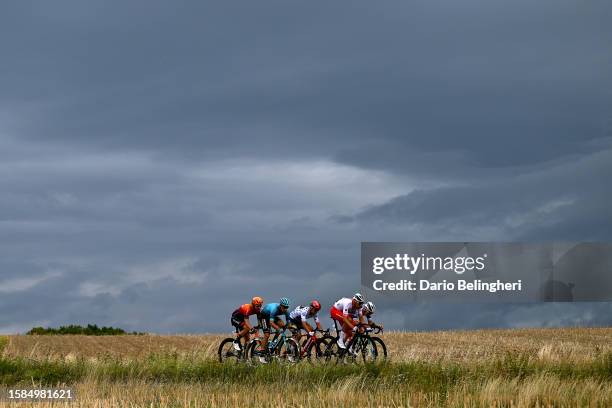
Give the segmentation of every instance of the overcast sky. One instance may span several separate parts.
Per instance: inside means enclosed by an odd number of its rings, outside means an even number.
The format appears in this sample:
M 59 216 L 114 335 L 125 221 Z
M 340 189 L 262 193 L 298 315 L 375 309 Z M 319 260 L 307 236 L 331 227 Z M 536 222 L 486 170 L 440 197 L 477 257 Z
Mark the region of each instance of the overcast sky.
M 387 1 L 315 2 L 279 1 L 188 2 L 76 1 L 4 2 L 0 8 L 0 332 L 22 332 L 35 325 L 95 323 L 151 332 L 228 331 L 230 311 L 256 294 L 270 301 L 286 295 L 298 304 L 317 296 L 325 305 L 358 289 L 360 241 L 483 241 L 612 240 L 612 4 L 608 0 L 572 1 Z M 388 309 L 379 313 L 388 327 L 419 329 L 612 324 L 611 303 L 494 306 L 411 305 L 404 310 Z

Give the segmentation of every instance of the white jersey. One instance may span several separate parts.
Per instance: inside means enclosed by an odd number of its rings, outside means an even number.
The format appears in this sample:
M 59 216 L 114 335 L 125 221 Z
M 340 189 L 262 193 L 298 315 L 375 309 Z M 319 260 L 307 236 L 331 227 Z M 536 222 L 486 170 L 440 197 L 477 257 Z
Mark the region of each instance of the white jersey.
M 359 317 L 363 315 L 361 308 L 355 309 L 354 311 L 352 304 L 352 298 L 342 298 L 334 303 L 334 308 L 342 312 L 343 315 L 348 315 L 354 318 Z
M 311 306 L 297 306 L 290 314 L 290 319 L 295 320 L 299 320 L 303 322 L 307 320 L 309 318 L 314 318 L 315 323 L 320 323 L 319 316 L 318 318 L 318 313 L 315 312 L 313 315 L 309 315 L 310 307 Z
M 367 309 L 366 311 L 366 306 L 365 304 L 361 307 L 360 312 L 360 314 L 365 317 L 367 317 L 368 320 L 371 320 L 371 317 L 373 313 L 369 313 L 369 315 Z

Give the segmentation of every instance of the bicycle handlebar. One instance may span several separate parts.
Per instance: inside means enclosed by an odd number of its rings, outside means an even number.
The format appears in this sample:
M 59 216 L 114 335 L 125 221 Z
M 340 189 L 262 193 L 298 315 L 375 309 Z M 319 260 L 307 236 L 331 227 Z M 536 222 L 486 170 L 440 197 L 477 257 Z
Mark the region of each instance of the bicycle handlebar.
M 366 327 L 372 329 L 368 331 L 373 331 L 375 335 L 376 334 L 383 333 L 383 329 L 377 326 L 378 327 L 373 328 L 367 323 L 358 323 L 354 326 L 357 327 L 363 327 L 368 326 Z

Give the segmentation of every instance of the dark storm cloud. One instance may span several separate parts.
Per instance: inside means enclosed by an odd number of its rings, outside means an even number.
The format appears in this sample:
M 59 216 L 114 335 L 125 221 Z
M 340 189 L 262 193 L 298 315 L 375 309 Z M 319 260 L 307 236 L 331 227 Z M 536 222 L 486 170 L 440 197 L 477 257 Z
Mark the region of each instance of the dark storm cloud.
M 468 2 L 464 4 L 417 2 L 382 6 L 364 2 L 348 7 L 276 3 L 268 7 L 250 4 L 214 5 L 192 4 L 184 9 L 148 2 L 128 6 L 118 3 L 93 8 L 79 4 L 30 7 L 18 4 L 2 26 L 13 35 L 3 37 L 9 53 L 2 80 L 5 104 L 24 107 L 29 114 L 15 124 L 22 134 L 34 138 L 51 138 L 122 150 L 130 148 L 177 153 L 184 156 L 291 154 L 324 154 L 352 164 L 387 168 L 375 157 L 362 157 L 374 144 L 409 156 L 430 152 L 463 152 L 466 160 L 489 167 L 536 162 L 591 150 L 585 142 L 601 136 L 603 122 L 610 114 L 609 93 L 612 58 L 605 39 L 610 37 L 603 3 L 577 6 L 575 2 L 514 3 L 498 2 Z M 441 163 L 424 170 L 446 167 Z
M 517 176 L 498 177 L 481 183 L 474 182 L 470 185 L 444 187 L 428 190 L 416 190 L 406 195 L 397 197 L 386 203 L 366 209 L 353 218 L 344 216 L 343 222 L 353 221 L 416 224 L 465 231 L 467 235 L 471 229 L 496 225 L 506 239 L 541 239 L 606 241 L 612 239 L 609 228 L 612 223 L 612 212 L 608 203 L 612 202 L 612 194 L 607 182 L 612 176 L 612 149 L 565 163 L 559 163 L 548 168 Z M 544 231 L 557 232 L 548 234 Z
M 254 3 L 72 2 L 23 2 L 0 5 L 0 275 L 0 330 L 22 330 L 34 324 L 110 323 L 137 330 L 168 331 L 226 330 L 228 312 L 256 292 L 272 299 L 285 295 L 306 303 L 315 292 L 326 303 L 358 288 L 360 240 L 609 239 L 612 225 L 608 180 L 611 174 L 612 62 L 610 19 L 612 8 L 604 1 L 582 3 L 575 1 L 353 2 L 350 6 L 279 1 Z M 564 324 L 605 324 L 605 306 L 506 307 L 490 312 L 466 305 L 464 327 Z M 391 327 L 449 328 L 455 320 L 444 307 L 421 306 L 411 311 L 387 310 Z M 554 318 L 566 310 L 568 321 Z

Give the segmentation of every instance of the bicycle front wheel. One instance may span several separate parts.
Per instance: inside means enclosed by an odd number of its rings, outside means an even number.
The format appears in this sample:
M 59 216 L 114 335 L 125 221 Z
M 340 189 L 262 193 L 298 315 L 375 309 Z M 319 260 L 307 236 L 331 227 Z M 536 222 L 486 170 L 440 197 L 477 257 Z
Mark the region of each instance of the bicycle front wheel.
M 234 346 L 234 338 L 225 338 L 221 343 L 218 349 L 218 358 L 221 363 L 229 362 L 236 363 L 240 362 L 242 355 L 243 350 L 241 345 L 241 350 L 236 350 Z
M 280 362 L 291 363 L 291 364 L 299 362 L 300 358 L 300 352 L 301 354 L 299 343 L 291 338 L 285 341 L 281 346 L 279 352 Z
M 387 350 L 386 346 L 384 342 L 381 338 L 377 337 L 371 337 L 370 339 L 373 344 L 375 345 L 377 354 L 377 361 L 386 361 L 387 359 Z
M 355 363 L 363 363 L 367 364 L 376 362 L 378 357 L 378 351 L 375 343 L 372 338 L 368 337 L 363 337 L 356 343 L 353 355 L 355 356 Z

